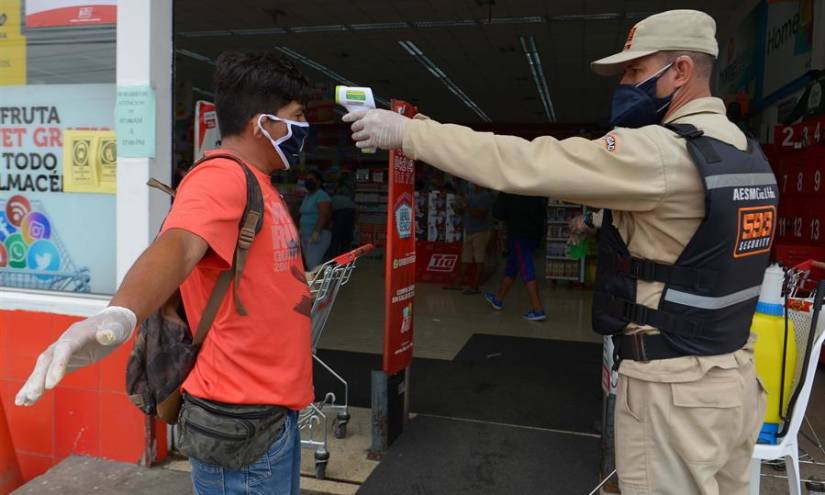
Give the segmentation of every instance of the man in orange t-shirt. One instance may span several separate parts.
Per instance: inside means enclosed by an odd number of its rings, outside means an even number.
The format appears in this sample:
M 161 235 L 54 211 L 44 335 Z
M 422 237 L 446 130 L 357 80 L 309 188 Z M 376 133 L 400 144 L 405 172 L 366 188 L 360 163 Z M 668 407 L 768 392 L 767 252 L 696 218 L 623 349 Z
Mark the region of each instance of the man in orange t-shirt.
M 226 52 L 218 58 L 215 77 L 217 115 L 223 139 L 221 152 L 236 156 L 251 170 L 262 191 L 264 208 L 263 226 L 251 246 L 238 290 L 248 314 L 241 317 L 233 303 L 231 286 L 217 314 L 191 373 L 183 384 L 184 395 L 209 407 L 229 408 L 252 404 L 281 412 L 284 427 L 274 431 L 277 436 L 260 460 L 236 470 L 191 458 L 194 490 L 197 495 L 243 493 L 254 484 L 260 493 L 299 494 L 300 448 L 297 413 L 313 400 L 310 311 L 312 302 L 304 273 L 298 234 L 283 199 L 270 182 L 270 173 L 296 165 L 308 130 L 302 104 L 309 84 L 296 68 L 273 52 Z M 67 373 L 99 360 L 128 340 L 134 329 L 180 287 L 190 329 L 196 329 L 220 272 L 231 268 L 247 197 L 246 173 L 231 159 L 214 158 L 195 167 L 184 179 L 160 235 L 133 265 L 105 311 L 73 325 L 40 356 L 32 374 L 15 399 L 18 405 L 32 405 L 46 390 L 54 387 Z

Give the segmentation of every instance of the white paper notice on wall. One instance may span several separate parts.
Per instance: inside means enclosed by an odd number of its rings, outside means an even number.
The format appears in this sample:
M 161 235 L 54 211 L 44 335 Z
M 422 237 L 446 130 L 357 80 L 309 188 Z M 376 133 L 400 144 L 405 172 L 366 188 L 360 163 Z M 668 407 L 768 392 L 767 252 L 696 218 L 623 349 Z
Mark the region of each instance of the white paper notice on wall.
M 137 158 L 155 158 L 155 138 L 156 124 L 155 93 L 152 87 L 144 84 L 134 86 L 118 86 L 115 116 L 118 155 L 122 157 Z

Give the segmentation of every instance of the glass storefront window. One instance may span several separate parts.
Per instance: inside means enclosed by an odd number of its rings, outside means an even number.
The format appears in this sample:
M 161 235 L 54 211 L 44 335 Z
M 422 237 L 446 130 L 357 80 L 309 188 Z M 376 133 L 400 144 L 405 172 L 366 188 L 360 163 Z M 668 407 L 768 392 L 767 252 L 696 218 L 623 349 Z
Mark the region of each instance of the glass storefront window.
M 115 80 L 115 47 L 114 0 L 0 0 L 0 18 L 7 19 L 0 27 L 0 288 L 28 289 L 101 294 L 112 294 L 115 288 L 115 214 L 116 154 L 114 134 Z

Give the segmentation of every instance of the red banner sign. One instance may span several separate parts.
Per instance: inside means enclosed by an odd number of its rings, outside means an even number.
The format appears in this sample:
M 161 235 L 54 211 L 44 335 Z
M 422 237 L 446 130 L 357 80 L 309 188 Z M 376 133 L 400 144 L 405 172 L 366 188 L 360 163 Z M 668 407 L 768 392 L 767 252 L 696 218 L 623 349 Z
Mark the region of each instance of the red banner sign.
M 30 28 L 115 24 L 117 19 L 117 0 L 26 0 L 26 26 Z
M 393 375 L 409 366 L 413 353 L 413 329 L 416 261 L 415 240 L 414 191 L 415 161 L 403 154 L 401 150 L 391 150 L 389 161 L 389 182 L 385 286 L 385 336 L 383 368 L 387 374 Z M 413 117 L 417 111 L 415 107 L 403 101 L 393 99 L 391 109 L 408 117 Z

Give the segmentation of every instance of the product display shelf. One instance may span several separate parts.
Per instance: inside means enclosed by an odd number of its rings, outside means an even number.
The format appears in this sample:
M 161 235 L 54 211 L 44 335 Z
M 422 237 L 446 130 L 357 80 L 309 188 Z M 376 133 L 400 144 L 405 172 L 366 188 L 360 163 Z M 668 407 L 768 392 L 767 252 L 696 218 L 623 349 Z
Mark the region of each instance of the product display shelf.
M 558 201 L 551 198 L 548 204 L 547 223 L 546 278 L 550 280 L 556 280 L 578 282 L 583 282 L 585 275 L 585 259 L 577 259 L 570 257 L 568 253 L 569 223 L 570 219 L 584 213 L 585 209 L 582 205 L 577 205 Z

